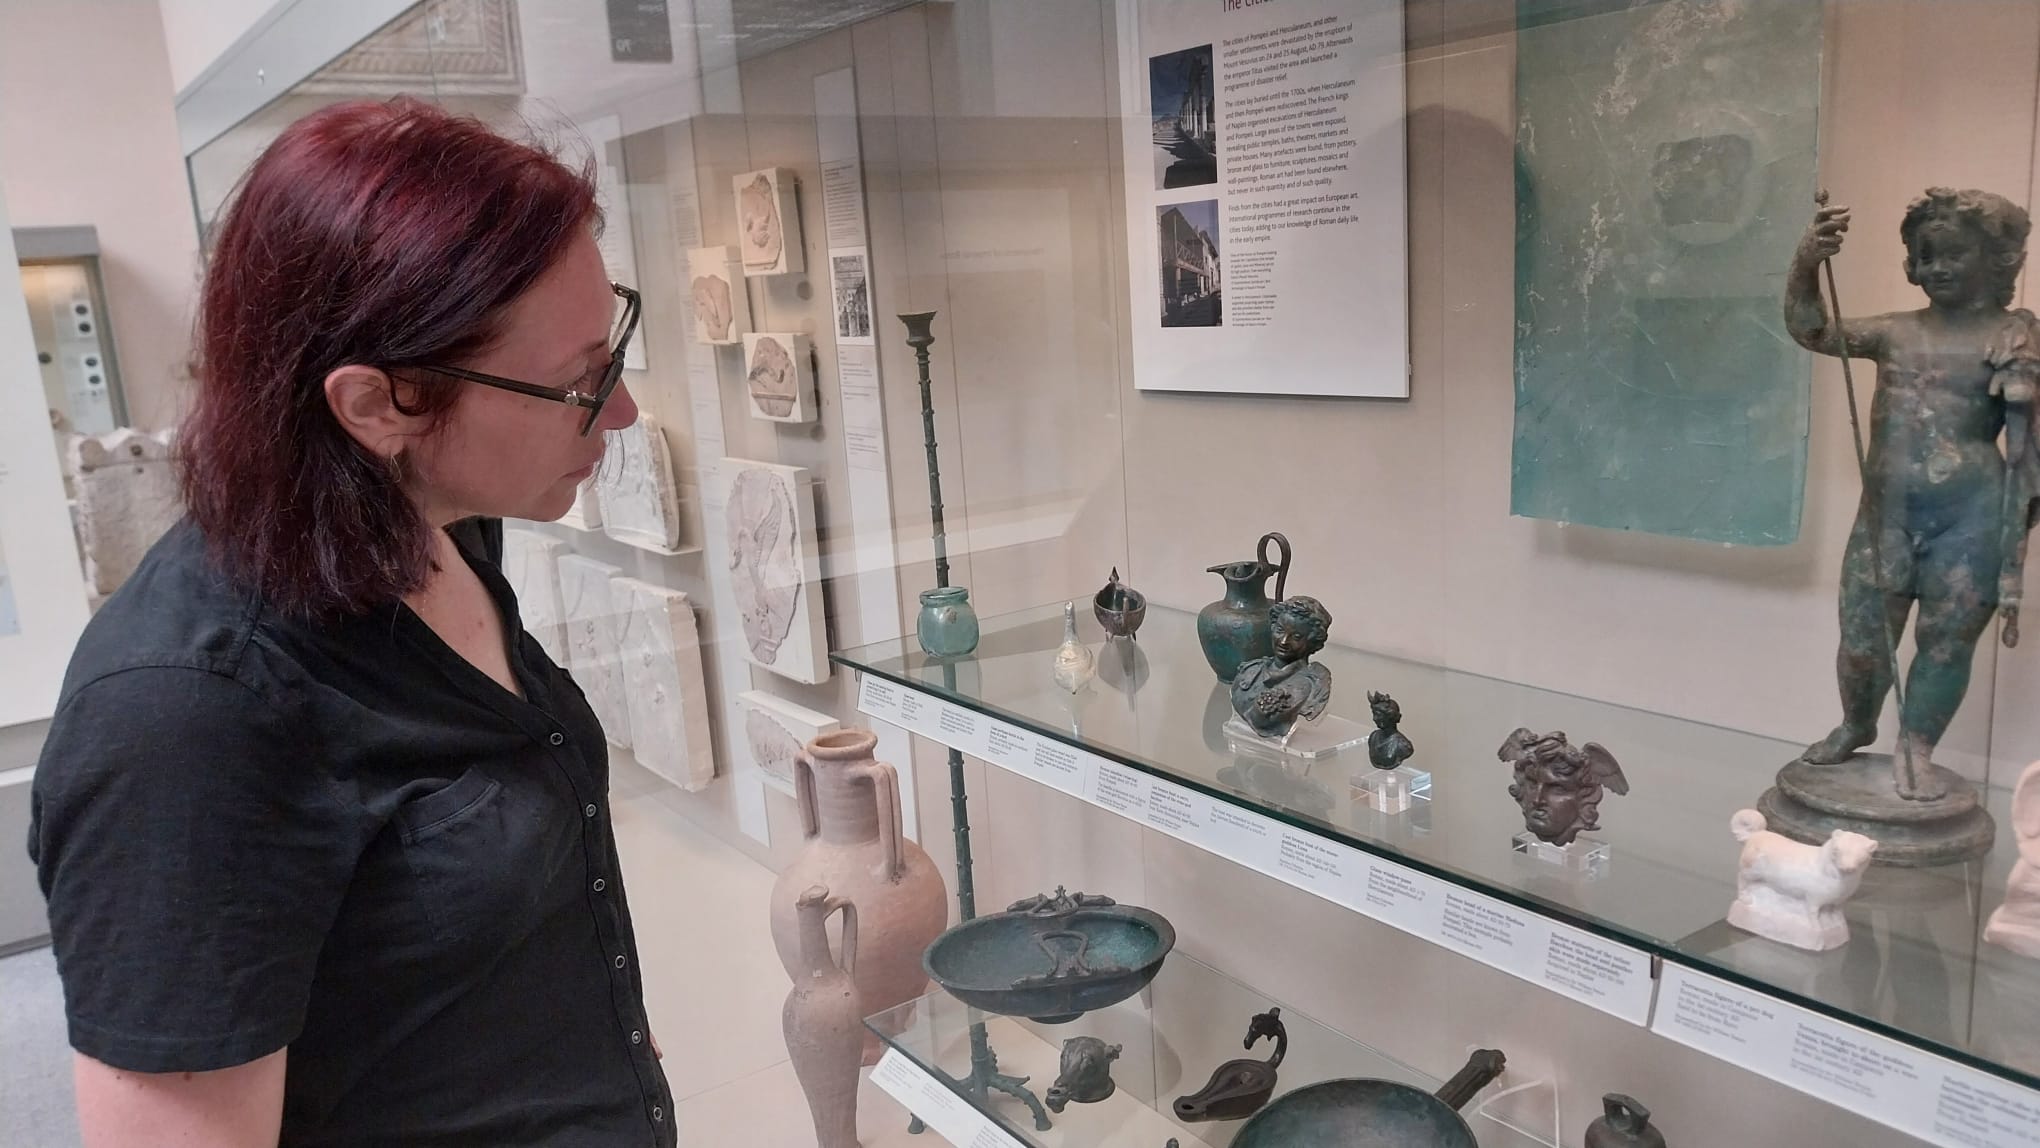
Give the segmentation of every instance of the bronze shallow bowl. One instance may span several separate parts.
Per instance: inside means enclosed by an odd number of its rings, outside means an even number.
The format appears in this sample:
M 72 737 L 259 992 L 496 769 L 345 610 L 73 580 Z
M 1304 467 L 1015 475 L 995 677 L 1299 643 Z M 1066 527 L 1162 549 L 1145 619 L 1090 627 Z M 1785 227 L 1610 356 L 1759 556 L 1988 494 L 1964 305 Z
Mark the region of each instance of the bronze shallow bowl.
M 1112 899 L 1058 891 L 1019 902 L 1006 912 L 959 924 L 940 935 L 924 953 L 923 966 L 929 977 L 962 1002 L 992 1013 L 1027 1017 L 1041 1023 L 1062 1023 L 1129 998 L 1152 980 L 1175 943 L 1175 931 L 1166 919 L 1148 909 L 1117 905 Z

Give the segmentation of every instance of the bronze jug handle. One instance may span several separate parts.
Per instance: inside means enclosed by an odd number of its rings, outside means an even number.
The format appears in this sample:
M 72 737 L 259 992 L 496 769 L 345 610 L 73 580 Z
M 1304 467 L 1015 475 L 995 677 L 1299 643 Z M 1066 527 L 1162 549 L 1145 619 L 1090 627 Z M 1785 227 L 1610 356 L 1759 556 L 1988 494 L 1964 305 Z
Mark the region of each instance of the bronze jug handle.
M 1642 1131 L 1649 1123 L 1650 1113 L 1648 1109 L 1633 1098 L 1623 1094 L 1610 1093 L 1603 1096 L 1605 1116 L 1610 1126 L 1619 1131 L 1634 1133 Z
M 1257 561 L 1263 569 L 1276 575 L 1276 583 L 1273 601 L 1281 601 L 1285 598 L 1286 576 L 1291 566 L 1291 548 L 1285 536 L 1276 531 L 1262 535 L 1257 545 Z M 1270 564 L 1267 555 L 1268 543 L 1273 540 L 1281 557 L 1279 564 Z
M 804 839 L 814 839 L 820 833 L 814 765 L 804 746 L 795 750 L 793 771 L 796 792 L 795 796 Z

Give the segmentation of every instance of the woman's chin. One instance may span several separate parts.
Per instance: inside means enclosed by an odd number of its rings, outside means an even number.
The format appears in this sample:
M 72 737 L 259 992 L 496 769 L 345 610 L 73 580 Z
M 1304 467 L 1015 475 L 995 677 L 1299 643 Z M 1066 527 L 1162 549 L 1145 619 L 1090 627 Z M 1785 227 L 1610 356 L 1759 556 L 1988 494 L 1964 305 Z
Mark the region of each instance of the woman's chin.
M 559 520 L 573 508 L 579 491 L 579 483 L 570 479 L 564 479 L 522 509 L 504 516 L 525 519 L 531 521 L 550 522 Z

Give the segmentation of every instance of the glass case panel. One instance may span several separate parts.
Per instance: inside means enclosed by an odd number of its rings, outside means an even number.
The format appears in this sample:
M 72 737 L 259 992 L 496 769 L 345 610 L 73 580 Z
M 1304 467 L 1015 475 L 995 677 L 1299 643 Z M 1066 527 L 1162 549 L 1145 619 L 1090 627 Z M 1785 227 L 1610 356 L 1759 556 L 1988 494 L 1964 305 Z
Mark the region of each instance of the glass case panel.
M 2040 670 L 2001 611 L 2022 594 L 2030 413 L 2022 264 L 2014 256 L 2037 163 L 2040 0 L 1619 0 L 1285 0 L 1285 4 L 1099 0 L 611 5 L 629 18 L 548 0 L 430 0 L 190 158 L 200 218 L 209 222 L 254 154 L 287 123 L 335 99 L 408 92 L 594 161 L 610 275 L 641 291 L 645 322 L 625 379 L 649 420 L 636 442 L 662 444 L 674 536 L 650 547 L 602 524 L 597 488 L 544 545 L 687 596 L 697 620 L 717 775 L 688 808 L 778 862 L 800 846 L 782 711 L 854 721 L 856 668 L 1902 1039 L 2040 1086 L 2040 963 L 1981 938 L 1993 911 L 2033 897 L 2013 783 L 2040 751 Z M 1874 865 L 1848 905 L 1849 944 L 1807 953 L 1726 926 L 1741 853 L 1730 823 L 1830 729 L 1878 754 L 1901 747 L 1901 689 L 1934 760 L 1975 789 L 1994 822 L 1987 847 L 1929 869 Z M 1364 747 L 1287 763 L 1225 733 L 1232 701 L 1207 667 L 1194 616 L 1220 589 L 1211 564 L 1245 560 L 1267 530 L 1294 544 L 1287 591 L 1329 614 L 1327 717 L 1369 734 L 1371 690 L 1394 696 L 1429 792 L 1403 813 L 1374 809 Z M 1571 867 L 1536 859 L 1500 748 L 1516 728 L 1606 746 L 1625 780 L 1599 803 L 1598 853 Z M 905 820 L 946 866 L 951 792 L 941 749 L 880 722 L 880 756 L 901 766 Z M 1990 248 L 1989 288 L 1947 347 L 1917 327 L 1968 269 L 1920 268 L 1922 231 Z M 1153 876 L 1139 845 L 1089 821 L 1056 828 L 1098 846 L 1052 859 L 1133 886 Z M 1146 594 L 1148 618 L 1131 650 L 1104 646 L 1088 600 L 1111 570 Z M 1823 188 L 1853 211 L 1848 239 L 1825 267 L 1797 256 Z M 1807 350 L 1837 296 L 1845 316 L 1879 316 L 1853 364 Z M 798 578 L 765 579 L 745 474 L 785 530 Z M 1053 682 L 1067 600 L 1098 676 L 1074 696 Z M 974 653 L 942 663 L 923 654 L 917 616 L 955 617 L 959 597 L 975 612 L 927 631 Z M 1011 834 L 976 857 L 993 874 L 1040 864 Z M 1581 1075 L 1627 1070 L 1631 1046 L 1581 1048 Z M 1232 906 L 1196 906 L 1185 930 L 1225 931 Z M 968 794 L 981 819 L 1013 790 Z

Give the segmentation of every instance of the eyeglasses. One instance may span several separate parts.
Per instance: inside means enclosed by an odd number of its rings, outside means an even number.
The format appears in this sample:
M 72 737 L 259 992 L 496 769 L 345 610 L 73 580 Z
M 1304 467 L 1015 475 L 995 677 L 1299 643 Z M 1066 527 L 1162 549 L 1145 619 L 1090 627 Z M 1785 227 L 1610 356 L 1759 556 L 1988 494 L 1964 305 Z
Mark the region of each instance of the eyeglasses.
M 612 343 L 612 357 L 598 386 L 591 392 L 545 386 L 459 368 L 431 365 L 416 368 L 499 389 L 588 410 L 580 433 L 584 438 L 591 432 L 603 408 L 618 384 L 624 365 L 627 348 L 639 322 L 641 303 L 639 292 L 612 282 L 612 292 L 625 302 Z

